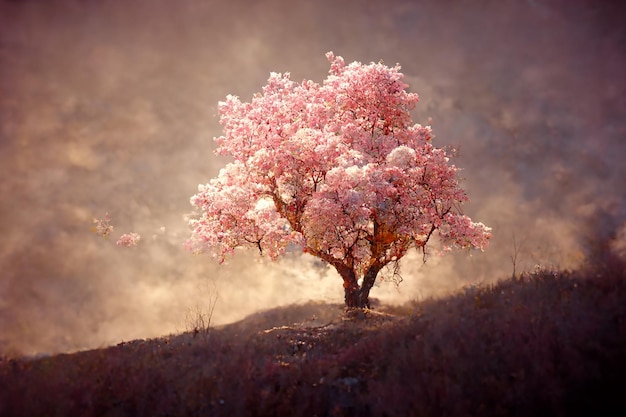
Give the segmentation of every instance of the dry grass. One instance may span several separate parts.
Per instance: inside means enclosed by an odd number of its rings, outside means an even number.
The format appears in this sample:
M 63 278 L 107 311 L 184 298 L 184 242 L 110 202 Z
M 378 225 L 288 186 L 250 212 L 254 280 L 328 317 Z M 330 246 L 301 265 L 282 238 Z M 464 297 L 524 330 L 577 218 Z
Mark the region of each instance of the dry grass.
M 584 272 L 560 272 L 542 271 L 489 286 L 467 288 L 453 297 L 416 302 L 402 307 L 344 313 L 342 306 L 312 303 L 273 310 L 221 328 L 215 328 L 202 337 L 191 332 L 168 338 L 132 342 L 102 349 L 33 360 L 5 358 L 0 364 L 0 416 L 451 416 L 626 415 L 626 279 L 623 264 Z

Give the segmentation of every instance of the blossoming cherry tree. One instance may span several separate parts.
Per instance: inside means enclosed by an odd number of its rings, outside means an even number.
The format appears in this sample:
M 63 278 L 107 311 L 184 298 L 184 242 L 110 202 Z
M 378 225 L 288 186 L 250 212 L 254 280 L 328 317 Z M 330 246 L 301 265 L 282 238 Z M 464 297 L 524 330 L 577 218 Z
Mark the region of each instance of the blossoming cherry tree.
M 433 146 L 431 128 L 413 123 L 410 112 L 418 101 L 417 94 L 408 92 L 399 65 L 391 68 L 381 63 L 363 64 L 356 62 L 346 65 L 343 59 L 327 53 L 331 66 L 327 78 L 321 85 L 308 80 L 298 83 L 293 82 L 288 74 L 271 73 L 266 86 L 247 103 L 230 94 L 219 106 L 220 120 L 225 134 L 217 139 L 217 154 L 230 156 L 234 159 L 221 170 L 218 177 L 199 187 L 199 192 L 190 199 L 198 214 L 190 222 L 192 235 L 185 245 L 194 252 L 210 252 L 222 261 L 238 247 L 253 247 L 275 260 L 289 247 L 297 247 L 333 266 L 343 280 L 347 307 L 369 307 L 369 293 L 382 268 L 398 262 L 411 249 L 424 250 L 434 234 L 447 250 L 454 248 L 486 248 L 491 230 L 481 223 L 475 223 L 461 212 L 461 204 L 469 199 L 459 185 L 456 167 L 450 163 L 445 150 Z

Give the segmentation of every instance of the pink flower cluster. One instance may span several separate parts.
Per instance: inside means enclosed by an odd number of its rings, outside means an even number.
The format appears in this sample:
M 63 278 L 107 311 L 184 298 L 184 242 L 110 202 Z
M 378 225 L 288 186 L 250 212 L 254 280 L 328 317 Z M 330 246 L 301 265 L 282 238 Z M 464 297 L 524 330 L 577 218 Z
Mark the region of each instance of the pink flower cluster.
M 140 240 L 140 235 L 136 233 L 130 232 L 132 233 L 124 234 L 116 241 L 117 246 L 132 247 L 137 246 L 137 245 Z
M 106 238 L 110 235 L 114 228 L 114 226 L 110 224 L 111 220 L 108 211 L 103 219 L 94 219 L 93 222 L 95 225 L 93 231 L 98 235 L 104 238 Z M 137 245 L 140 240 L 140 235 L 136 233 L 132 232 L 120 236 L 116 243 L 119 246 L 129 247 L 133 247 Z
M 379 63 L 363 64 L 356 62 L 346 65 L 342 58 L 329 53 L 330 71 L 322 85 L 306 80 L 301 83 L 294 83 L 288 74 L 271 73 L 266 87 L 248 103 L 230 95 L 218 105 L 224 135 L 216 139 L 218 154 L 234 158 L 209 184 L 199 186 L 198 193 L 190 199 L 198 215 L 189 222 L 193 233 L 186 245 L 191 251 L 210 251 L 222 261 L 238 247 L 253 246 L 275 259 L 292 243 L 336 266 L 349 268 L 362 275 L 372 265 L 383 265 L 401 258 L 411 248 L 423 249 L 433 234 L 437 234 L 447 247 L 485 249 L 491 236 L 490 229 L 481 223 L 473 223 L 459 208 L 468 199 L 457 178 L 457 168 L 451 164 L 445 150 L 433 147 L 431 127 L 412 123 L 410 112 L 419 100 L 417 94 L 408 92 L 399 65 L 391 68 Z
M 104 219 L 93 219 L 93 223 L 95 224 L 93 231 L 98 235 L 105 238 L 113 231 L 114 227 L 110 223 L 111 220 L 108 212 L 107 212 Z

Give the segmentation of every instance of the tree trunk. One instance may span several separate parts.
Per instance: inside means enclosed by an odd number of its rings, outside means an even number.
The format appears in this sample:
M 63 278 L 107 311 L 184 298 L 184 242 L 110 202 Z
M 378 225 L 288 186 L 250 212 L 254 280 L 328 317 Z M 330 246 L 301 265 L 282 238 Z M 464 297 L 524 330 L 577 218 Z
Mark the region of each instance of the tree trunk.
M 378 264 L 373 264 L 367 271 L 363 279 L 359 293 L 359 303 L 361 308 L 370 308 L 369 297 L 370 291 L 374 284 L 378 274 L 381 268 Z
M 359 287 L 356 276 L 355 272 L 350 268 L 346 267 L 342 265 L 341 267 L 336 267 L 341 276 L 343 280 L 343 283 L 345 295 L 345 303 L 347 307 L 359 307 Z
M 370 290 L 375 282 L 377 275 L 381 268 L 379 265 L 373 265 L 366 273 L 363 279 L 362 285 L 359 287 L 356 276 L 353 270 L 346 268 L 341 269 L 337 268 L 344 282 L 345 301 L 346 307 L 353 308 L 370 308 L 369 297 Z
M 353 308 L 361 308 L 360 301 L 360 292 L 359 287 L 355 279 L 354 283 L 350 282 L 344 280 L 345 303 L 346 307 Z

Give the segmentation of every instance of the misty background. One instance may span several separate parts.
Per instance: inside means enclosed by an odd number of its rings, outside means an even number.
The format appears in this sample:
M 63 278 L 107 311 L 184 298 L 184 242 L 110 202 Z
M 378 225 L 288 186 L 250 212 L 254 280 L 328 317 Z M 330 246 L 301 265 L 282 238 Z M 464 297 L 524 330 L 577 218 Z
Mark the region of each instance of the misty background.
M 264 85 L 270 71 L 291 72 L 292 79 L 322 81 L 330 68 L 324 54 L 330 50 L 348 61 L 400 63 L 408 84 L 421 100 L 414 112 L 414 122 L 433 125 L 436 146 L 457 148 L 456 165 L 462 168 L 463 185 L 472 200 L 465 213 L 493 228 L 494 237 L 488 251 L 431 257 L 424 266 L 419 253 L 404 258 L 400 287 L 385 281 L 372 290 L 372 297 L 394 303 L 441 294 L 472 284 L 507 278 L 513 273 L 513 255 L 517 273 L 538 268 L 576 268 L 608 244 L 626 253 L 626 210 L 624 183 L 626 179 L 626 35 L 620 2 L 541 0 L 393 0 L 383 1 L 327 0 L 310 1 L 110 0 L 1 0 L 0 15 L 0 354 L 74 351 L 187 330 L 189 309 L 206 309 L 216 301 L 211 324 L 229 323 L 266 308 L 311 300 L 343 302 L 342 282 L 337 274 L 312 258 L 291 255 L 274 264 L 251 252 L 236 256 L 223 266 L 182 250 L 189 233 L 185 217 L 190 211 L 189 198 L 228 161 L 213 155 L 213 137 L 221 135 L 216 104 L 232 93 L 247 101 Z M 108 211 L 115 229 L 107 240 L 92 233 L 93 218 L 103 218 Z M 137 248 L 120 248 L 114 244 L 120 234 L 133 231 L 143 235 Z

